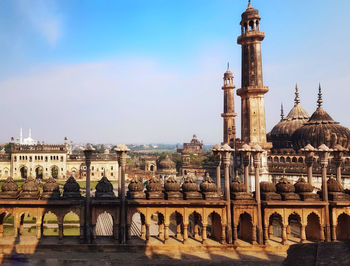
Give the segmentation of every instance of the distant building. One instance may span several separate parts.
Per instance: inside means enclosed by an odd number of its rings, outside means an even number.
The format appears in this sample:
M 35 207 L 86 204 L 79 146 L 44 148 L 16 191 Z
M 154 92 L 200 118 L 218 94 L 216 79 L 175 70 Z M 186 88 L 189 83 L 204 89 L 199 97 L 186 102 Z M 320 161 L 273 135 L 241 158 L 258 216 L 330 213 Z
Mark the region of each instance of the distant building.
M 204 153 L 203 146 L 203 142 L 200 142 L 197 138 L 196 134 L 194 134 L 192 140 L 191 139 L 190 143 L 184 143 L 182 149 L 178 148 L 177 151 L 178 153 L 185 154 L 202 154 Z

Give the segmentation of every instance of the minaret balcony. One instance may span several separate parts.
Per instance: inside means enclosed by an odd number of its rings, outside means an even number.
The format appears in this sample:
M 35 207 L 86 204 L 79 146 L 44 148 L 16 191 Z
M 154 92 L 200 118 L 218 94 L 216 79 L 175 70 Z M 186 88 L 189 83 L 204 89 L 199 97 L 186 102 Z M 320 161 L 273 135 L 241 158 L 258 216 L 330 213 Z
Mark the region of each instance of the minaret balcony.
M 233 113 L 235 112 L 231 113 L 223 113 L 222 112 L 221 117 L 225 118 L 236 117 L 237 115 L 237 113 Z
M 251 86 L 247 87 L 241 88 L 237 90 L 237 95 L 239 96 L 243 96 L 247 95 L 252 96 L 264 94 L 268 92 L 269 91 L 269 87 L 265 86 L 261 87 L 254 87 Z
M 248 31 L 244 33 L 242 33 L 242 35 L 237 38 L 237 43 L 239 44 L 243 44 L 243 42 L 252 41 L 262 41 L 265 37 L 265 33 L 263 32 L 252 30 L 254 31 Z

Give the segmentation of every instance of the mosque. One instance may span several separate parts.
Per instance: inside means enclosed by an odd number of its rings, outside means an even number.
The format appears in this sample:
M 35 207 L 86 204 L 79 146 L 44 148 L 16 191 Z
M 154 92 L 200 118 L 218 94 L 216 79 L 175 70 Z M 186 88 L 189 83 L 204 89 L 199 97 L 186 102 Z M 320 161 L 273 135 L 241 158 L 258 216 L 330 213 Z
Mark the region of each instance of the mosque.
M 20 189 L 11 176 L 1 186 L 0 199 L 0 244 L 2 238 L 22 235 L 25 221 L 23 216 L 29 213 L 35 218 L 34 228 L 39 245 L 44 245 L 48 214 L 56 217 L 55 223 L 51 223 L 50 227 L 57 226 L 56 241 L 71 237 L 67 230 L 66 216 L 71 212 L 78 216 L 79 224 L 76 243 L 80 242 L 98 245 L 98 239 L 102 237 L 114 244 L 175 245 L 181 244 L 189 248 L 204 246 L 252 247 L 256 246 L 281 248 L 296 243 L 345 240 L 350 240 L 350 199 L 349 190 L 345 189 L 349 175 L 349 165 L 350 131 L 335 121 L 322 107 L 322 92 L 319 88 L 316 110 L 311 116 L 301 107 L 298 87 L 296 91 L 295 105 L 285 118 L 282 111 L 281 119 L 267 135 L 266 128 L 264 95 L 270 90 L 263 83 L 261 53 L 261 44 L 266 34 L 260 30 L 261 20 L 258 10 L 253 8 L 249 0 L 248 8 L 241 15 L 241 34 L 237 40 L 242 49 L 242 75 L 241 86 L 236 93 L 241 99 L 241 139 L 236 138 L 234 99 L 234 75 L 229 69 L 224 73 L 222 90 L 224 94 L 223 127 L 223 142 L 213 147 L 212 151 L 217 159 L 216 174 L 213 178 L 206 174 L 200 186 L 188 175 L 181 185 L 174 176 L 169 176 L 162 184 L 157 177 L 152 177 L 146 186 L 136 177 L 126 186 L 125 180 L 126 156 L 129 150 L 125 145 L 119 145 L 115 148 L 119 167 L 118 184 L 118 195 L 115 195 L 107 173 L 100 179 L 92 196 L 88 186 L 84 195 L 74 177 L 70 175 L 62 190 L 53 178 L 46 181 L 41 192 L 37 183 L 28 177 Z M 85 152 L 86 179 L 91 178 L 92 150 L 88 146 Z M 9 217 L 13 217 L 11 234 L 4 229 L 10 222 Z M 110 217 L 111 225 L 104 224 L 102 217 Z M 102 225 L 110 233 L 103 235 L 99 229 Z M 174 165 L 167 160 L 165 166 Z

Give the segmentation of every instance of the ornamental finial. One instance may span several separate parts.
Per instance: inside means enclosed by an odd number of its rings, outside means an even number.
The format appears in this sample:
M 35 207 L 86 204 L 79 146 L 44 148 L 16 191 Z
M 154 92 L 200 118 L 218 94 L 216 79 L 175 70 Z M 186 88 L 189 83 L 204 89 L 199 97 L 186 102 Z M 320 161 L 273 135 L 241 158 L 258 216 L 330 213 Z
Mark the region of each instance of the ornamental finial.
M 251 1 L 252 0 L 249 0 L 248 3 L 248 8 L 252 8 Z
M 284 112 L 283 103 L 281 103 L 281 121 L 285 120 L 284 119 Z
M 318 98 L 317 102 L 318 108 L 321 108 L 322 106 L 323 100 L 322 99 L 322 95 L 321 86 L 319 82 L 319 87 Z
M 294 102 L 295 100 L 295 105 L 299 104 L 300 102 L 299 91 L 298 86 L 296 83 L 295 92 L 295 97 Z

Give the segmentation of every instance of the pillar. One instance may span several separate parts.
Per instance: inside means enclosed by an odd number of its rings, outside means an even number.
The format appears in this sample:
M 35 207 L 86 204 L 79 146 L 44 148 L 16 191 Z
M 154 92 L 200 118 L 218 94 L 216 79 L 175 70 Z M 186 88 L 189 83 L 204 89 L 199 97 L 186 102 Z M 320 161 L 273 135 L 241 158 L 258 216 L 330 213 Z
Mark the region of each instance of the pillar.
M 332 233 L 332 239 L 333 241 L 337 241 L 336 230 L 337 225 L 332 225 L 331 229 Z
M 175 234 L 176 238 L 179 238 L 181 235 L 181 224 L 178 223 L 176 229 L 176 236 Z
M 322 225 L 320 228 L 320 239 L 321 241 L 325 241 L 325 231 L 324 233 L 325 229 Z
M 218 180 L 216 180 L 218 192 L 219 190 L 221 193 L 221 156 L 219 153 L 218 158 L 218 163 L 216 169 L 216 179 Z
M 257 242 L 257 229 L 255 225 L 253 225 L 252 228 L 252 244 L 256 244 Z
M 221 242 L 221 244 L 225 244 L 226 234 L 225 226 L 222 226 Z
M 233 239 L 234 241 L 238 240 L 238 234 L 237 227 L 235 224 L 233 227 Z
M 58 224 L 59 239 L 60 240 L 64 239 L 63 238 L 63 224 L 61 223 Z
M 199 224 L 195 223 L 194 228 L 194 237 L 195 239 L 199 237 L 199 234 L 198 225 Z
M 207 224 L 203 224 L 202 237 L 202 243 L 205 244 L 207 239 Z
M 306 226 L 302 224 L 300 228 L 300 243 L 304 243 L 306 240 Z
M 268 230 L 269 230 L 268 226 L 264 226 L 264 236 L 265 244 L 267 244 L 269 240 L 269 234 Z
M 305 160 L 307 167 L 307 180 L 310 185 L 313 185 L 312 179 L 313 171 L 312 169 L 313 165 L 313 153 L 311 153 L 309 152 L 306 156 Z
M 230 198 L 229 175 L 229 171 L 231 155 L 231 151 L 224 151 L 224 157 L 223 155 L 224 162 L 224 166 L 225 190 L 226 210 L 227 223 L 226 230 L 227 243 L 230 244 L 232 243 L 232 238 L 231 219 L 231 211 L 230 209 L 231 205 Z
M 146 243 L 148 243 L 150 238 L 150 225 L 148 224 L 144 225 L 146 226 Z
M 141 238 L 144 239 L 145 239 L 146 225 L 145 224 L 141 224 Z
M 0 224 L 0 237 L 2 238 L 3 237 L 3 233 L 4 229 L 3 228 L 3 224 Z
M 164 224 L 164 243 L 167 243 L 169 239 L 169 224 Z
M 328 197 L 327 178 L 327 174 L 328 160 L 329 152 L 322 151 L 320 154 L 320 161 L 322 169 L 322 188 L 323 202 L 324 200 L 327 204 L 325 207 L 325 240 L 326 242 L 331 241 L 330 232 L 330 225 L 329 221 L 330 219 L 329 212 Z
M 283 245 L 286 244 L 287 240 L 287 226 L 283 225 L 282 228 L 282 243 Z
M 341 183 L 342 185 L 341 174 L 342 159 L 343 153 L 341 152 L 335 152 L 334 155 L 334 161 L 336 168 L 336 178 L 340 185 Z
M 243 157 L 244 173 L 244 182 L 246 186 L 246 189 L 248 193 L 250 192 L 249 179 L 249 155 L 244 155 Z
M 158 227 L 158 236 L 160 239 L 163 238 L 164 234 L 163 236 L 164 231 L 163 233 L 163 228 L 164 224 L 159 224 Z
M 183 243 L 185 244 L 188 240 L 188 224 L 184 224 L 183 226 L 184 230 L 183 235 Z
M 41 239 L 42 229 L 41 231 L 42 227 L 41 222 L 40 224 L 36 224 L 36 231 L 37 229 L 36 234 L 37 239 Z
M 258 238 L 257 236 L 257 241 L 259 244 L 263 244 L 263 240 L 262 223 L 261 203 L 260 188 L 260 181 L 259 183 L 260 175 L 259 171 L 260 167 L 260 152 L 255 152 L 253 156 L 253 161 L 255 173 L 255 194 L 257 205 L 257 218 L 258 222 L 257 227 L 257 232 Z
M 119 229 L 119 224 L 114 223 L 113 226 L 113 236 L 115 240 L 118 240 L 119 232 L 118 227 Z

